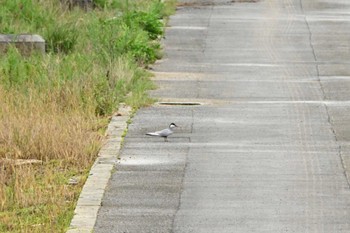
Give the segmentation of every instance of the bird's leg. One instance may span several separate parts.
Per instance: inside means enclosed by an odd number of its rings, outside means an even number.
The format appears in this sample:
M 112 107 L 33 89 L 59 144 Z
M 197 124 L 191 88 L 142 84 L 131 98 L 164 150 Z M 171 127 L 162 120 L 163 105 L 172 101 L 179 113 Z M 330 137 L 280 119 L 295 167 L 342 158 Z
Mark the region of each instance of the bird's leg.
M 167 142 L 168 142 L 167 137 L 164 137 L 164 141 Z

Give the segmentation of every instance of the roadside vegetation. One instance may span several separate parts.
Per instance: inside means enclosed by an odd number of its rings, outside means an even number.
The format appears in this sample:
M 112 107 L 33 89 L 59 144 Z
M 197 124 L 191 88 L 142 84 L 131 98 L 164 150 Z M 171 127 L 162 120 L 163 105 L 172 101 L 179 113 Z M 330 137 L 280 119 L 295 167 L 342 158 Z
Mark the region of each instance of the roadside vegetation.
M 119 103 L 124 102 L 135 108 L 148 105 L 152 102 L 145 91 L 155 88 L 145 67 L 159 59 L 161 52 L 159 41 L 163 33 L 163 19 L 170 15 L 175 3 L 167 1 L 163 3 L 157 0 L 95 0 L 95 9 L 86 11 L 77 7 L 70 8 L 59 0 L 0 0 L 0 34 L 39 34 L 46 40 L 46 55 L 34 54 L 30 56 L 23 56 L 14 48 L 10 48 L 7 53 L 0 56 L 0 232 L 63 232 L 68 228 L 76 202 L 89 170 L 98 153 L 109 118 L 116 110 Z M 70 185 L 69 180 L 73 177 L 79 181 L 76 185 Z

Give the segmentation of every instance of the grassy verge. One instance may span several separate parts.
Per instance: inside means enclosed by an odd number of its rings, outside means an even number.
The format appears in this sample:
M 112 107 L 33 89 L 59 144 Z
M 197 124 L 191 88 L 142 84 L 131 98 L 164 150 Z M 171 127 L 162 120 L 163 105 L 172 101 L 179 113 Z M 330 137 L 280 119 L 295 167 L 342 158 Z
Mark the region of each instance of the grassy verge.
M 69 225 L 77 198 L 86 178 L 89 169 L 96 157 L 109 117 L 116 109 L 117 104 L 123 101 L 136 108 L 150 104 L 152 100 L 147 96 L 146 91 L 154 88 L 145 67 L 160 57 L 159 39 L 163 32 L 163 24 L 160 19 L 167 16 L 173 8 L 169 2 L 162 3 L 157 0 L 96 0 L 96 9 L 86 12 L 78 8 L 70 9 L 59 1 L 27 0 L 0 0 L 0 32 L 10 34 L 30 33 L 42 35 L 47 43 L 47 54 L 43 55 L 22 56 L 15 48 L 10 48 L 6 55 L 0 56 L 0 232 L 64 232 Z M 69 185 L 68 180 L 73 177 L 78 177 L 78 185 Z

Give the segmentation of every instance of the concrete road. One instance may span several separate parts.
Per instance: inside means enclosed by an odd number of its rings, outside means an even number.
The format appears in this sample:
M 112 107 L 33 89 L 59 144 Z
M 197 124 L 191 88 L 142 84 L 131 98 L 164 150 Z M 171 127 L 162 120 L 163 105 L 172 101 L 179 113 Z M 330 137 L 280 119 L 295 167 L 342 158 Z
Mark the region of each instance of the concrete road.
M 350 232 L 350 191 L 349 186 L 350 142 L 350 0 L 233 0 L 184 1 L 170 21 L 165 40 L 165 57 L 154 68 L 159 89 L 152 93 L 164 102 L 181 103 L 201 103 L 201 105 L 158 105 L 140 110 L 130 126 L 120 158 L 105 195 L 95 228 L 95 232 L 162 233 L 190 233 L 310 232 L 319 233 Z M 164 128 L 172 121 L 182 127 L 166 143 L 160 138 L 145 137 L 146 132 Z

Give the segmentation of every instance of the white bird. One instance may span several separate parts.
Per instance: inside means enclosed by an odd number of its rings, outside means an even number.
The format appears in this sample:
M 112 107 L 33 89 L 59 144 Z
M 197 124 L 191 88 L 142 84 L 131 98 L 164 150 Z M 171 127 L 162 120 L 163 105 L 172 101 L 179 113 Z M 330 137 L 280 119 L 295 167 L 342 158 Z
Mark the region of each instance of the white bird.
M 146 135 L 153 136 L 163 137 L 166 142 L 168 141 L 167 138 L 169 135 L 173 134 L 174 131 L 172 130 L 177 127 L 178 127 L 175 123 L 171 123 L 168 128 L 164 129 L 159 131 L 146 133 Z

